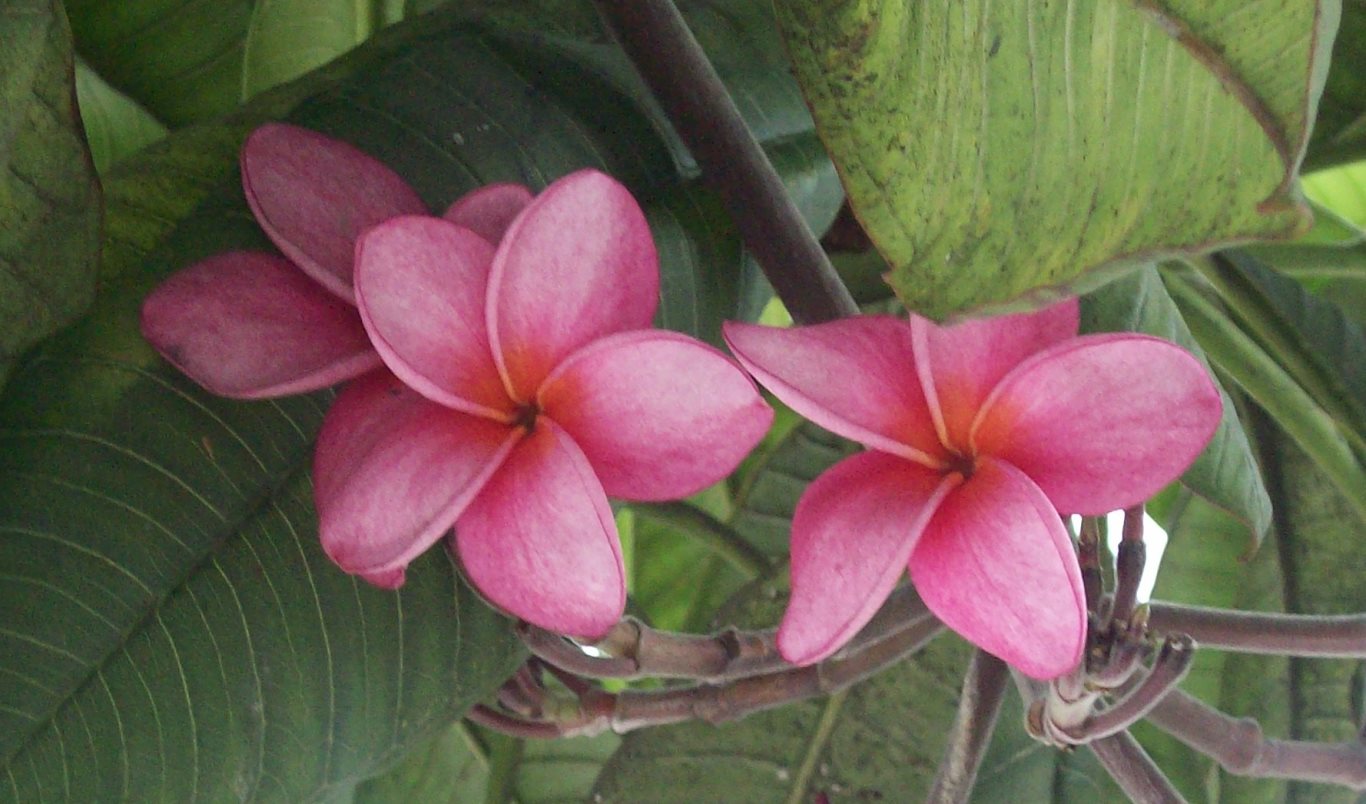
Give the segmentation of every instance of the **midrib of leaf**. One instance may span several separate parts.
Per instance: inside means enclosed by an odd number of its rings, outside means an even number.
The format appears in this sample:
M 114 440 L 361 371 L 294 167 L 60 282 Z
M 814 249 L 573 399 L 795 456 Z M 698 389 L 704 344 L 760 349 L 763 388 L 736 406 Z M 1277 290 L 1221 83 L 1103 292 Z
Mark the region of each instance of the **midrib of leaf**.
M 821 756 L 825 750 L 837 724 L 840 711 L 849 693 L 849 689 L 845 688 L 831 695 L 826 701 L 816 727 L 811 736 L 797 772 L 793 777 L 786 804 L 801 804 L 805 797 Z

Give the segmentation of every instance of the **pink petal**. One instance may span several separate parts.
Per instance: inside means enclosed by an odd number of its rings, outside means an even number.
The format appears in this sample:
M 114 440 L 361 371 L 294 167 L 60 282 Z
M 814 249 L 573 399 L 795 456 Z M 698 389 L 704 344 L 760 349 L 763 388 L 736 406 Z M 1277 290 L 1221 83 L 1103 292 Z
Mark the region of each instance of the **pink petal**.
M 801 665 L 817 662 L 837 651 L 871 619 L 902 575 L 918 540 L 934 512 L 960 479 L 955 474 L 947 478 L 925 467 L 879 452 L 864 452 L 842 460 L 811 484 L 800 500 L 793 519 L 791 550 L 791 596 L 778 632 L 778 650 L 788 661 Z
M 910 329 L 904 321 L 888 316 L 867 316 L 817 325 L 784 329 L 729 322 L 722 325 L 726 341 L 743 366 L 765 387 L 802 416 L 838 434 L 873 448 L 933 467 L 941 466 L 947 453 L 939 442 L 916 374 Z
M 322 543 L 327 553 L 342 569 L 390 589 L 401 584 L 403 567 L 441 538 L 514 447 L 522 431 L 479 418 L 458 413 L 424 399 L 388 372 L 378 371 L 349 385 L 328 411 L 317 443 L 313 472 Z
M 997 383 L 1013 368 L 1031 355 L 1076 336 L 1079 322 L 1079 304 L 1074 298 L 1036 312 L 971 320 L 944 328 L 913 313 L 909 322 L 913 331 L 917 370 L 934 416 L 941 417 L 936 423 L 943 426 L 942 437 L 962 453 L 966 451 L 969 430 L 978 410 Z
M 1062 513 L 1096 515 L 1145 501 L 1186 469 L 1211 438 L 1223 412 L 1220 397 L 1202 364 L 1183 349 L 1167 341 L 1143 335 L 1111 334 L 1080 337 L 1032 357 L 1006 377 L 986 403 L 974 428 L 972 440 L 981 453 L 998 456 L 1025 471 Z
M 601 339 L 574 353 L 552 373 L 537 396 L 543 412 L 566 430 L 585 453 L 609 496 L 638 500 L 674 499 L 695 493 L 729 475 L 766 432 L 774 416 L 744 372 L 720 352 L 689 337 L 674 333 L 647 330 L 619 334 Z
M 273 397 L 314 391 L 379 367 L 379 357 L 370 344 L 355 309 L 319 287 L 284 258 L 263 253 L 233 252 L 208 258 L 173 275 L 146 298 L 141 311 L 142 335 L 170 362 L 212 393 L 237 398 Z
M 624 613 L 625 593 L 624 567 L 613 516 L 603 491 L 589 463 L 574 441 L 557 424 L 542 417 L 531 435 L 520 442 L 499 471 L 460 518 L 456 528 L 455 547 L 469 579 L 490 602 L 524 620 L 557 633 L 589 638 L 601 637 Z
M 492 246 L 469 230 L 434 217 L 401 216 L 374 227 L 361 238 L 357 248 L 356 291 L 362 319 L 377 350 L 394 373 L 427 398 L 457 410 L 507 421 L 512 408 L 489 350 L 483 310 L 488 268 L 492 258 Z
M 263 229 L 280 250 L 314 279 L 340 297 L 353 301 L 352 266 L 355 239 L 368 227 L 395 215 L 426 213 L 425 205 L 405 181 L 382 163 L 350 145 L 315 132 L 292 125 L 273 123 L 260 126 L 248 138 L 241 153 L 241 169 L 246 199 Z
M 515 400 L 530 400 L 548 373 L 571 352 L 606 334 L 649 327 L 659 298 L 658 258 L 644 214 L 624 186 L 598 171 L 583 169 L 551 184 L 520 214 L 507 231 L 495 257 L 489 282 L 488 327 L 495 357 Z
M 526 187 L 516 184 L 503 183 L 484 186 L 468 193 L 455 201 L 442 216 L 447 220 L 471 230 L 495 246 L 500 242 L 506 230 L 519 213 L 532 201 L 533 195 Z
M 910 575 L 924 603 L 947 625 L 969 641 L 1034 678 L 1049 679 L 1069 671 L 1079 662 L 1085 641 L 1086 621 L 1085 604 L 1079 569 L 1071 542 L 1053 505 L 1027 476 L 1007 462 L 980 460 L 974 475 L 945 498 L 910 557 Z

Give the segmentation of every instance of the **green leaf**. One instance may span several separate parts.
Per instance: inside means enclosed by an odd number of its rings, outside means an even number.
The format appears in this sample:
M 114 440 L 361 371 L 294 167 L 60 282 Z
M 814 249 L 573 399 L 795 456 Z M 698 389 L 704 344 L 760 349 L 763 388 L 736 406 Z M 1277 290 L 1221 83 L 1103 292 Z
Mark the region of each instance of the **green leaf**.
M 1331 210 L 1359 227 L 1366 227 L 1366 162 L 1358 162 L 1314 173 L 1304 177 L 1303 182 L 1304 191 L 1307 197 Z
M 1313 135 L 1306 159 L 1306 166 L 1314 169 L 1366 158 L 1366 76 L 1360 68 L 1366 61 L 1366 0 L 1342 0 L 1341 23 L 1332 48 L 1332 63 L 1318 108 Z
M 1327 67 L 1327 45 L 1337 24 L 1337 3 L 1301 0 L 1051 3 L 835 3 L 818 0 L 780 0 L 779 17 L 798 76 L 860 221 L 893 269 L 888 280 L 908 307 L 936 318 L 979 306 L 1025 308 L 1062 292 L 1092 289 L 1119 271 L 1160 255 L 1203 251 L 1221 242 L 1290 237 L 1308 227 L 1308 211 L 1295 192 L 1294 179 Z
M 1309 453 L 1344 493 L 1362 521 L 1366 523 L 1366 471 L 1359 458 L 1343 440 L 1334 420 L 1283 368 L 1225 314 L 1203 296 L 1188 279 L 1175 272 L 1164 274 L 1164 281 L 1194 335 L 1216 366 L 1230 377 Z
M 1180 487 L 1172 487 L 1148 510 L 1169 535 L 1153 598 L 1193 605 L 1260 611 L 1284 611 L 1283 582 L 1278 549 L 1262 549 L 1253 556 L 1248 555 L 1245 524 Z M 1231 715 L 1256 718 L 1271 735 L 1285 735 L 1291 713 L 1286 659 L 1200 649 L 1180 688 Z M 1143 724 L 1134 730 L 1145 748 L 1190 801 L 1283 802 L 1285 781 L 1236 777 L 1220 770 L 1213 761 L 1152 727 Z
M 600 769 L 620 743 L 620 737 L 610 732 L 589 738 L 513 741 L 499 735 L 492 735 L 459 722 L 424 747 L 411 753 L 401 764 L 385 774 L 358 786 L 351 801 L 355 804 L 379 804 L 409 802 L 461 804 L 486 800 L 493 752 L 509 751 L 514 754 L 508 770 L 508 791 L 518 804 L 541 804 L 585 800 Z
M 210 119 L 233 110 L 240 98 L 244 39 L 254 5 L 253 0 L 221 0 L 212 3 L 189 0 L 124 0 L 112 3 L 101 0 L 65 0 L 78 51 L 102 77 L 172 127 Z
M 1238 518 L 1245 527 L 1245 546 L 1255 547 L 1271 526 L 1271 505 L 1247 436 L 1232 400 L 1215 377 L 1223 404 L 1223 417 L 1209 445 L 1180 479 L 1183 484 Z M 1082 298 L 1082 333 L 1129 331 L 1143 332 L 1173 341 L 1190 351 L 1208 366 L 1206 357 L 1165 288 L 1155 268 L 1149 265 Z
M 1277 502 L 1283 512 L 1278 524 L 1285 584 L 1284 595 L 1287 610 L 1308 614 L 1355 614 L 1366 610 L 1366 590 L 1360 580 L 1366 573 L 1366 556 L 1360 548 L 1361 524 L 1352 517 L 1352 505 L 1317 465 L 1288 439 L 1276 433 L 1267 439 L 1268 475 L 1279 488 Z M 1363 713 L 1360 662 L 1314 659 L 1293 659 L 1288 674 L 1290 700 L 1294 703 L 1291 720 L 1283 734 L 1297 739 L 1327 741 L 1356 741 Z M 1358 802 L 1358 794 L 1343 788 L 1297 783 L 1291 785 L 1289 800 L 1323 802 L 1327 804 Z
M 1295 280 L 1276 274 L 1250 256 L 1232 250 L 1215 259 L 1197 264 L 1204 276 L 1209 279 L 1246 328 L 1293 378 L 1334 418 L 1343 434 L 1361 451 L 1366 453 L 1366 334 L 1333 303 L 1310 293 Z
M 108 84 L 82 61 L 76 63 L 76 86 L 81 118 L 96 169 L 102 175 L 116 162 L 143 147 L 164 137 L 167 129 L 143 108 Z
M 242 58 L 241 98 L 248 99 L 265 90 L 298 77 L 346 52 L 367 39 L 379 22 L 371 3 L 354 0 L 256 0 L 246 32 Z
M 100 189 L 82 133 L 75 100 L 71 35 L 59 1 L 53 0 L 17 0 L 0 9 L 0 222 L 0 338 L 0 388 L 20 353 L 75 319 L 92 302 L 99 249 Z

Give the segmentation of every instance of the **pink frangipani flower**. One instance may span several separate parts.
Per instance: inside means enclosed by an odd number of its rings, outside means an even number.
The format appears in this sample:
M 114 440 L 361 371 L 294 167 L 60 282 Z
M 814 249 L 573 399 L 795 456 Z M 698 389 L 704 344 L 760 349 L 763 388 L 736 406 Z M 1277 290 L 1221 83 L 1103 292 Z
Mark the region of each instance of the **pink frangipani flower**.
M 425 205 L 403 179 L 381 163 L 348 144 L 296 126 L 274 123 L 261 126 L 247 138 L 241 153 L 241 172 L 246 198 L 259 224 L 284 255 L 241 251 L 214 255 L 175 274 L 148 296 L 141 311 L 143 336 L 169 361 L 213 394 L 238 398 L 269 398 L 318 390 L 379 368 L 382 364 L 363 327 L 355 305 L 352 277 L 354 242 L 365 228 L 397 215 L 426 213 Z M 513 216 L 532 199 L 529 190 L 518 185 L 498 184 L 477 189 L 451 206 L 445 216 L 496 243 Z
M 795 510 L 791 545 L 791 598 L 777 636 L 781 654 L 798 665 L 815 662 L 835 652 L 872 618 L 906 569 L 924 602 L 948 627 L 1030 676 L 1045 679 L 1063 674 L 1078 664 L 1085 640 L 1086 610 L 1077 558 L 1058 513 L 1096 515 L 1141 503 L 1180 474 L 1211 438 L 1223 411 L 1219 395 L 1199 360 L 1168 341 L 1137 334 L 1078 335 L 1078 304 L 1073 299 L 1039 312 L 984 319 L 943 328 L 923 318 L 864 317 L 786 330 L 729 322 L 725 338 L 743 365 L 766 387 L 803 416 L 870 449 L 839 462 L 810 485 Z
M 657 254 L 643 213 L 624 187 L 597 171 L 580 171 L 552 183 L 516 216 L 497 245 L 444 219 L 400 216 L 368 230 L 357 244 L 355 294 L 364 328 L 391 373 L 381 371 L 349 385 L 327 414 L 317 446 L 314 475 L 323 547 L 339 566 L 384 587 L 401 584 L 406 565 L 454 527 L 453 548 L 471 581 L 494 605 L 547 629 L 588 638 L 603 635 L 624 613 L 625 589 L 621 552 L 607 496 L 636 500 L 676 498 L 699 491 L 726 476 L 766 431 L 773 415 L 747 375 L 725 355 L 687 336 L 649 329 L 658 300 Z

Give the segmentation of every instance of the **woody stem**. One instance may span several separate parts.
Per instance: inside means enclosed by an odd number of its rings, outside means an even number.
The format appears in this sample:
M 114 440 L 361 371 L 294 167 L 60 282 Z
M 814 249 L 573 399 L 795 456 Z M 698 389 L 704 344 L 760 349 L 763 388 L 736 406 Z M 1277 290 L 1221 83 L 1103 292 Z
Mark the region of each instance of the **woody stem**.
M 666 112 L 679 135 L 697 161 L 708 184 L 719 193 L 746 246 L 793 317 L 799 323 L 816 323 L 858 314 L 857 306 L 790 197 L 775 170 L 747 127 L 736 106 L 671 0 L 595 0 L 596 8 Z
M 1366 658 L 1366 614 L 1331 616 L 1250 612 L 1192 606 L 1152 600 L 1149 604 L 1149 628 L 1160 633 L 1185 633 L 1194 638 L 1201 647 L 1256 654 L 1330 658 Z

